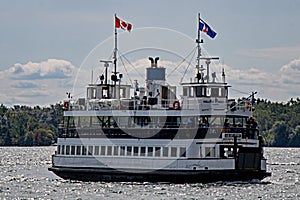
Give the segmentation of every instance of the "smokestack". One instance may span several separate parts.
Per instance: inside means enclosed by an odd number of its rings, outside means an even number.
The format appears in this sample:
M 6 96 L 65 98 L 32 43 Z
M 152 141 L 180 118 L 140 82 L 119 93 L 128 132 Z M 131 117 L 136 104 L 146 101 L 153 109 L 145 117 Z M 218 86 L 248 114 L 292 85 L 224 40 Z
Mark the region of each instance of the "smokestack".
M 154 60 L 152 57 L 149 57 L 149 59 L 151 62 L 151 68 L 155 67 Z
M 154 61 L 156 69 L 158 67 L 157 63 L 158 65 L 157 61 L 158 63 L 159 57 L 156 57 L 155 59 L 155 63 Z

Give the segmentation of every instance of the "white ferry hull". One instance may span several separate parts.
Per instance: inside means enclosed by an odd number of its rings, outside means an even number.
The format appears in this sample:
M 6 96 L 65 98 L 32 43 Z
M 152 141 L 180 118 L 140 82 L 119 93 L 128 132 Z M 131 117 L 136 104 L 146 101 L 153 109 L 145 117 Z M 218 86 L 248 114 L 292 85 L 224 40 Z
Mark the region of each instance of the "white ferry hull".
M 87 181 L 95 181 L 136 182 L 161 182 L 184 183 L 200 183 L 222 181 L 247 181 L 255 179 L 261 180 L 271 174 L 266 171 L 266 160 L 261 158 L 259 168 L 247 168 L 239 169 L 236 165 L 235 159 L 223 159 L 219 158 L 211 159 L 203 159 L 199 158 L 195 159 L 189 158 L 171 160 L 166 158 L 144 158 L 138 157 L 134 158 L 116 157 L 104 157 L 85 156 L 83 157 L 54 155 L 52 159 L 53 161 L 53 167 L 48 169 L 64 179 L 69 179 Z

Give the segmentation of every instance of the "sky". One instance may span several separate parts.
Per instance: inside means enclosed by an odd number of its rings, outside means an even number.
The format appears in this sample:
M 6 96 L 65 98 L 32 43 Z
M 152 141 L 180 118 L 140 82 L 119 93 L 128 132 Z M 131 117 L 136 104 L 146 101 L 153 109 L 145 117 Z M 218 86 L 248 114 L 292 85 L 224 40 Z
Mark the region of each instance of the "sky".
M 300 16 L 300 1 L 294 0 L 254 0 L 250 1 L 230 0 L 225 1 L 219 0 L 204 1 L 200 0 L 183 1 L 179 0 L 153 0 L 149 1 L 131 0 L 86 0 L 0 0 L 0 103 L 9 106 L 17 104 L 30 106 L 55 104 L 66 98 L 66 92 L 72 92 L 75 98 L 84 95 L 85 89 L 84 84 L 97 80 L 98 74 L 102 73 L 103 69 L 100 59 L 110 59 L 113 48 L 114 22 L 114 14 L 133 25 L 133 30 L 129 33 L 123 30 L 118 30 L 118 46 L 119 52 L 126 54 L 126 58 L 132 59 L 123 70 L 130 75 L 144 74 L 145 68 L 149 66 L 148 56 L 160 56 L 160 65 L 165 65 L 169 72 L 178 67 L 176 76 L 168 76 L 171 82 L 175 83 L 185 70 L 185 66 L 179 66 L 179 58 L 186 58 L 196 45 L 194 41 L 197 36 L 197 18 L 199 12 L 202 18 L 218 35 L 213 39 L 202 33 L 201 37 L 204 41 L 202 48 L 204 56 L 219 56 L 220 60 L 212 64 L 212 69 L 219 73 L 224 67 L 227 77 L 227 82 L 233 87 L 230 94 L 234 97 L 245 96 L 253 91 L 258 91 L 257 97 L 274 101 L 285 102 L 292 98 L 300 97 L 300 28 L 299 24 Z M 191 56 L 189 62 L 194 70 L 195 58 Z

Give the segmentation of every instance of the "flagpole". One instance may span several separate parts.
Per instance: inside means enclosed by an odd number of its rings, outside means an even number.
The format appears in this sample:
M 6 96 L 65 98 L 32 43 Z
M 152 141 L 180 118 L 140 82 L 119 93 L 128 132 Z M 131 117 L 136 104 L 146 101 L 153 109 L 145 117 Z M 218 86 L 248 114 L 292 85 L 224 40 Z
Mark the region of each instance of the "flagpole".
M 115 24 L 114 29 L 115 27 L 114 34 L 115 38 L 114 47 L 114 59 L 113 57 L 114 61 L 113 59 L 114 66 L 114 70 L 113 74 L 114 74 L 116 79 L 117 75 L 117 33 L 116 20 L 117 16 L 115 12 Z M 116 80 L 114 80 L 114 98 L 116 98 Z
M 198 38 L 196 39 L 198 54 L 196 59 L 197 63 L 196 68 L 197 68 L 197 72 L 198 84 L 200 81 L 200 77 L 202 80 L 202 70 L 200 75 L 200 62 L 201 52 L 201 48 L 200 43 L 203 43 L 203 39 L 202 41 L 200 35 L 201 34 L 200 25 L 200 13 L 198 13 Z

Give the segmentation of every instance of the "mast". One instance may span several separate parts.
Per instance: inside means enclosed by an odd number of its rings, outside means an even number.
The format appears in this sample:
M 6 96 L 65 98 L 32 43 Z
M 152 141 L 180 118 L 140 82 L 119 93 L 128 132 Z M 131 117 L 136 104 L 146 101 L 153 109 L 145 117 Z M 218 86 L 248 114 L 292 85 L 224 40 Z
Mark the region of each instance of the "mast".
M 115 38 L 114 45 L 114 55 L 113 57 L 114 69 L 113 73 L 114 77 L 113 79 L 114 83 L 114 98 L 116 98 L 116 91 L 117 87 L 116 89 L 117 75 L 117 33 L 116 20 L 117 16 L 115 12 L 115 19 L 114 34 Z
M 115 13 L 115 19 L 114 34 L 115 38 L 114 43 L 114 55 L 113 59 L 114 67 L 114 73 L 116 76 L 117 68 L 117 34 L 116 21 L 116 17 L 117 17 Z
M 200 43 L 203 43 L 203 41 L 200 37 L 201 32 L 200 27 L 200 13 L 198 13 L 198 38 L 196 39 L 197 47 L 197 56 L 196 60 L 197 62 L 196 66 L 197 72 L 197 80 L 199 84 L 200 80 L 201 78 L 202 80 L 202 73 L 203 69 L 201 68 L 200 70 L 200 62 L 201 52 L 201 48 Z M 200 72 L 201 69 L 201 74 Z

